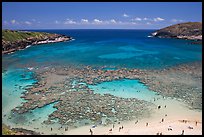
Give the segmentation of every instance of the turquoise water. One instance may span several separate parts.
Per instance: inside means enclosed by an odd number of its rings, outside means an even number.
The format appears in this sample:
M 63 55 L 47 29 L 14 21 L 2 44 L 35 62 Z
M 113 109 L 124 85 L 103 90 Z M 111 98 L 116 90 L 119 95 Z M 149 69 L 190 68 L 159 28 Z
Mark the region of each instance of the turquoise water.
M 22 114 L 18 114 L 12 115 L 12 117 L 10 121 L 12 123 L 17 123 L 17 125 L 21 125 L 33 127 L 33 125 L 38 125 L 36 124 L 40 125 L 42 124 L 43 126 L 43 121 L 47 120 L 48 119 L 48 115 L 57 110 L 57 109 L 53 107 L 56 103 L 57 102 L 53 103 L 52 103 L 41 108 L 39 108 L 32 110 L 29 112 Z M 40 127 L 39 125 L 38 127 Z
M 136 98 L 140 100 L 151 101 L 155 98 L 159 97 L 159 95 L 155 92 L 151 91 L 142 83 L 141 83 L 137 80 L 124 79 L 122 80 L 116 80 L 109 82 L 105 82 L 95 85 L 90 85 L 88 86 L 89 88 L 94 90 L 95 93 L 104 94 L 112 94 L 112 95 L 124 98 Z
M 166 67 L 172 66 L 183 63 L 202 60 L 202 45 L 191 45 L 189 41 L 185 40 L 171 39 L 163 39 L 151 37 L 148 37 L 148 35 L 155 30 L 42 30 L 40 31 L 53 32 L 72 36 L 75 40 L 68 42 L 47 44 L 43 45 L 35 46 L 30 47 L 25 50 L 22 50 L 9 55 L 3 55 L 3 64 L 4 70 L 11 67 L 18 68 L 54 65 L 75 65 L 77 66 L 81 64 L 83 65 L 100 66 L 112 66 L 132 68 L 159 69 Z
M 117 70 L 117 68 L 111 67 L 106 67 L 102 68 L 102 70 Z
M 37 80 L 33 79 L 33 73 L 28 71 L 26 71 L 22 69 L 18 69 L 12 70 L 14 69 L 9 69 L 9 70 L 3 73 L 2 78 L 2 113 L 3 115 L 7 113 L 9 113 L 7 112 L 17 106 L 21 105 L 21 101 L 22 102 L 26 101 L 20 98 L 23 92 L 25 92 L 27 87 L 30 86 L 32 86 L 36 81 Z
M 161 69 L 179 64 L 202 60 L 202 45 L 191 45 L 190 41 L 174 39 L 163 39 L 148 37 L 153 30 L 36 30 L 41 31 L 57 33 L 72 36 L 75 40 L 68 42 L 56 43 L 33 46 L 23 50 L 18 51 L 12 54 L 2 56 L 2 68 L 7 71 L 2 72 L 2 118 L 3 122 L 12 124 L 12 122 L 15 123 L 17 119 L 8 120 L 10 110 L 20 105 L 24 100 L 19 97 L 26 91 L 26 87 L 30 86 L 37 81 L 32 77 L 33 73 L 26 68 L 30 67 L 37 68 L 44 66 L 44 67 L 62 65 L 73 65 L 71 66 L 89 65 L 93 67 L 105 67 L 104 70 L 115 70 L 120 67 L 150 69 Z M 131 97 L 149 101 L 153 97 L 157 96 L 154 92 L 150 91 L 142 84 L 135 80 L 129 80 L 125 80 L 108 82 L 104 82 L 98 85 L 90 86 L 97 93 L 103 94 L 108 93 L 121 97 L 130 98 Z M 55 111 L 52 104 L 22 115 L 22 116 L 17 123 L 24 125 L 39 125 L 46 117 L 46 116 Z M 31 121 L 36 118 L 38 120 Z
M 33 128 L 38 128 L 42 126 L 42 122 L 46 120 L 47 120 L 49 114 L 50 114 L 56 110 L 54 107 L 53 109 L 53 107 L 55 103 L 50 104 L 45 106 L 44 107 L 35 109 L 27 113 L 21 114 L 20 115 L 16 114 L 12 115 L 11 110 L 18 106 L 21 106 L 21 103 L 26 101 L 23 99 L 19 97 L 21 97 L 23 92 L 26 92 L 26 89 L 30 86 L 31 86 L 38 81 L 33 78 L 33 72 L 29 71 L 25 69 L 18 69 L 12 70 L 14 69 L 10 69 L 8 70 L 2 74 L 2 122 L 5 124 L 10 125 L 13 127 L 25 127 L 32 130 L 36 130 Z

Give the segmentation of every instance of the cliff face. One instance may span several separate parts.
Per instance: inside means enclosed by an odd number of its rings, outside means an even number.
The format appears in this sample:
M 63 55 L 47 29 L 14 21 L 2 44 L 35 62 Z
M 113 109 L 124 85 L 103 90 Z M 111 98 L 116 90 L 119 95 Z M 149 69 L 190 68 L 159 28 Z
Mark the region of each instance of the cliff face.
M 176 38 L 183 39 L 198 40 L 202 40 L 202 22 L 188 22 L 186 23 L 182 23 L 166 27 L 156 31 L 157 32 L 152 33 L 153 36 L 163 38 Z
M 2 54 L 5 54 L 10 53 L 16 51 L 20 49 L 23 49 L 27 47 L 25 46 L 31 45 L 35 45 L 49 43 L 59 42 L 71 40 L 71 37 L 63 35 L 58 34 L 54 34 L 42 32 L 36 32 L 20 31 L 6 30 L 2 30 Z

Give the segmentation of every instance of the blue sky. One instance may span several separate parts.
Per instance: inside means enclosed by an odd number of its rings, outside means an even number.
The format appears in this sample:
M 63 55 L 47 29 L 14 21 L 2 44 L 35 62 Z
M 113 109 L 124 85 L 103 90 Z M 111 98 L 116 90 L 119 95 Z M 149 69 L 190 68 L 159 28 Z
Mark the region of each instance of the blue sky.
M 170 25 L 178 23 L 191 21 L 192 22 L 202 22 L 202 2 L 15 2 L 2 2 L 2 27 L 5 29 L 158 29 Z

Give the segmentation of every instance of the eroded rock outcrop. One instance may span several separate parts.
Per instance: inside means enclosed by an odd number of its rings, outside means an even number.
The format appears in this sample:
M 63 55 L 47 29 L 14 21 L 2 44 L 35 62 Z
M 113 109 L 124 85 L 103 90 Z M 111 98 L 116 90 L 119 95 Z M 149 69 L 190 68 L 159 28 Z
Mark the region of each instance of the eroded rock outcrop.
M 62 34 L 56 34 L 41 32 L 34 32 L 22 31 L 6 30 L 2 30 L 2 54 L 6 54 L 17 51 L 17 50 L 26 48 L 27 46 L 32 45 L 44 44 L 48 43 L 52 43 L 59 42 L 68 41 L 72 39 L 70 36 L 60 35 Z
M 166 27 L 156 31 L 152 33 L 153 36 L 163 38 L 171 38 L 186 39 L 193 40 L 202 41 L 202 22 L 185 22 L 187 23 L 182 23 Z

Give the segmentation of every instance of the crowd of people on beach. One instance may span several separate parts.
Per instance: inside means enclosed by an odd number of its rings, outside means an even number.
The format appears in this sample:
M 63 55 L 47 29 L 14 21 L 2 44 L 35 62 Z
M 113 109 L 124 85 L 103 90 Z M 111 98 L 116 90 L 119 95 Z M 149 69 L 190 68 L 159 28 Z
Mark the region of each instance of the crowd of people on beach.
M 143 74 L 144 76 L 148 72 L 144 71 L 144 72 L 137 70 L 133 70 L 129 71 L 121 69 L 116 72 L 112 71 L 104 71 L 106 72 L 101 71 L 97 71 L 97 73 L 99 76 L 100 74 L 102 78 L 98 79 L 99 82 L 107 81 L 115 79 L 120 79 L 116 76 L 121 73 L 121 77 L 127 77 L 132 76 L 132 77 L 134 76 L 129 74 L 133 74 L 136 76 L 137 73 L 138 77 L 141 73 L 145 73 Z M 92 83 L 98 83 L 94 81 L 95 79 L 94 78 L 98 75 L 94 74 L 96 73 L 94 70 L 90 69 L 86 70 L 86 68 L 84 71 L 87 75 L 87 77 L 84 77 L 83 73 L 79 70 L 77 71 L 73 71 L 73 72 L 78 73 L 79 77 L 85 81 L 81 81 L 83 82 Z M 168 105 L 159 105 L 154 109 L 158 109 L 158 111 L 162 109 L 168 109 L 167 106 Z M 159 123 L 164 123 L 167 119 L 165 118 L 169 118 L 167 116 L 167 114 L 164 114 L 165 117 L 161 117 L 161 118 L 159 121 Z M 61 70 L 62 72 L 57 71 L 57 68 L 53 73 L 55 74 L 54 72 L 58 72 L 57 74 L 68 74 L 69 70 L 67 73 L 65 70 Z M 151 122 L 149 121 L 147 122 L 146 122 L 143 124 L 147 126 L 145 127 L 151 127 Z M 113 123 L 112 129 L 111 127 L 108 131 L 109 132 L 113 132 L 116 127 Z M 121 132 L 124 127 L 122 126 L 121 125 L 118 129 L 118 132 Z M 92 129 L 89 130 L 90 134 L 93 135 L 94 130 Z M 170 125 L 168 128 L 168 131 L 172 131 L 173 129 Z M 181 134 L 185 134 L 186 133 L 184 129 L 181 132 Z M 190 129 L 194 129 L 194 127 L 190 126 L 187 127 Z M 184 124 L 185 123 L 189 122 L 187 120 L 183 120 Z M 155 134 L 163 134 L 165 133 L 159 132 Z M 46 83 L 45 85 L 39 85 L 38 89 L 41 86 L 46 86 Z M 64 129 L 66 130 L 64 131 L 68 131 L 68 127 Z M 155 98 L 153 100 L 155 101 L 159 99 Z M 135 123 L 136 124 L 138 123 L 138 119 Z M 196 127 L 198 123 L 196 120 Z M 111 78 L 109 74 L 111 74 L 112 77 Z M 89 76 L 93 76 L 93 78 L 89 77 Z M 136 92 L 140 92 L 138 89 Z M 51 131 L 53 131 L 53 128 L 51 128 Z M 45 81 L 46 81 L 46 79 L 42 79 Z M 41 82 L 41 84 L 45 83 L 43 82 Z M 47 91 L 47 89 L 43 90 L 46 91 Z M 71 74 L 72 71 L 70 71 Z M 74 89 L 76 89 L 75 86 Z M 194 105 L 193 102 L 192 105 Z M 45 72 L 47 73 L 46 70 Z M 48 89 L 49 90 L 52 88 Z M 85 89 L 84 87 L 83 90 Z M 51 96 L 46 96 L 49 97 Z M 37 102 L 39 101 L 34 101 Z M 32 104 L 31 102 L 30 104 Z M 114 90 L 115 92 L 115 89 Z M 124 89 L 123 90 L 124 92 Z M 168 115 L 169 117 L 169 114 Z
M 94 135 L 94 130 L 92 130 L 98 126 L 96 125 L 94 125 L 89 129 L 90 135 Z M 117 127 L 119 128 L 118 129 L 118 132 L 122 132 L 120 131 L 124 129 L 124 126 L 120 124 L 122 123 L 120 122 L 117 123 L 117 124 L 122 126 Z M 111 133 L 113 132 L 115 127 L 116 127 L 114 123 L 112 126 L 113 127 L 109 129 L 108 132 L 109 134 L 113 134 Z M 167 107 L 167 105 L 164 105 L 163 107 L 160 105 L 158 105 L 157 108 L 158 111 L 163 108 L 164 109 L 168 108 Z M 180 122 L 185 123 L 191 122 L 188 120 L 182 119 L 184 120 L 180 120 Z M 170 126 L 166 129 L 169 131 L 173 131 L 173 130 L 172 126 L 168 125 Z M 182 128 L 180 135 L 184 135 L 185 134 L 185 130 L 183 129 Z M 164 133 L 162 132 L 157 132 L 156 135 L 164 135 Z M 166 122 L 163 120 L 165 120 L 163 117 L 159 123 L 161 123 Z M 139 120 L 136 120 L 134 123 L 135 125 L 138 124 Z M 193 126 L 188 126 L 188 129 L 194 129 Z M 145 126 L 146 125 L 147 128 L 149 126 L 149 122 L 146 122 Z M 68 127 L 66 127 L 65 126 L 64 131 L 68 131 Z M 195 126 L 199 125 L 198 124 L 198 121 L 195 121 Z M 62 129 L 64 127 L 60 126 L 62 127 L 58 128 L 58 130 Z M 53 131 L 53 130 L 52 126 L 50 130 Z M 102 124 L 102 120 L 101 122 L 98 123 L 101 124 Z M 165 118 L 167 115 L 168 114 L 165 114 Z
M 115 126 L 113 123 L 113 126 L 110 130 L 109 128 L 109 133 L 113 133 L 112 132 Z M 181 134 L 179 135 L 184 135 L 185 134 L 185 130 L 183 130 L 185 129 L 181 130 Z M 156 135 L 164 135 L 164 133 L 162 132 L 157 132 Z M 169 126 L 168 129 L 168 131 L 172 131 L 173 130 L 172 126 Z M 119 132 L 123 129 L 123 125 L 121 126 L 119 126 Z M 187 120 L 183 120 L 181 121 L 185 123 L 189 122 L 191 122 Z M 160 104 L 157 108 L 158 110 L 162 108 Z M 160 123 L 163 123 L 164 122 L 164 118 L 162 118 Z M 198 121 L 195 121 L 195 126 L 199 125 L 198 124 Z M 192 126 L 188 126 L 188 129 L 193 129 L 193 127 Z M 147 123 L 146 121 L 146 127 L 150 126 L 149 125 L 148 121 Z M 163 108 L 167 108 L 167 104 L 166 106 L 165 104 Z M 135 123 L 136 124 L 140 121 L 136 120 Z M 165 118 L 167 115 L 168 114 L 165 114 Z M 120 124 L 120 123 L 121 122 L 117 123 Z M 92 132 L 93 134 L 93 131 Z

